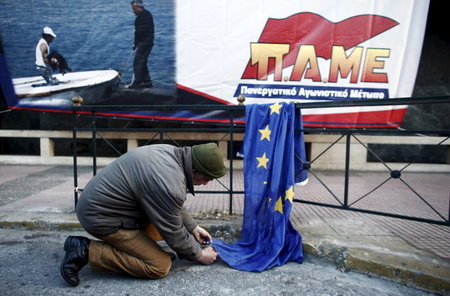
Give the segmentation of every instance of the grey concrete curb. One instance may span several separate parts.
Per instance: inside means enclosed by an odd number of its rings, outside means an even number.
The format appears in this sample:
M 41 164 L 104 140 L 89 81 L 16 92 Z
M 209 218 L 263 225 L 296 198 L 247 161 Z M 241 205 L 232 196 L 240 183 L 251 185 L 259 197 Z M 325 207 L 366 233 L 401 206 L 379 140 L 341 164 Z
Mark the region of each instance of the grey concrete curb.
M 309 233 L 302 232 L 304 252 L 334 263 L 343 273 L 351 270 L 387 278 L 400 283 L 444 295 L 449 295 L 450 291 L 450 264 L 432 253 L 425 251 L 408 252 L 396 251 L 378 248 L 368 248 L 364 245 L 359 246 L 351 245 L 347 245 L 328 237 L 316 237 Z
M 383 247 L 378 246 L 371 241 L 366 244 L 358 242 L 347 241 L 329 235 L 318 235 L 303 228 L 302 232 L 304 253 L 309 254 L 333 263 L 344 273 L 351 270 L 391 279 L 396 282 L 444 295 L 450 294 L 450 263 L 429 252 L 415 249 L 400 239 L 395 242 L 395 248 Z M 18 228 L 42 230 L 82 230 L 80 225 L 74 213 L 13 213 L 0 213 L 0 228 Z M 229 242 L 235 241 L 240 237 L 241 227 L 241 219 L 217 220 L 207 220 L 197 219 L 200 225 L 208 230 L 214 236 Z
M 10 213 L 0 212 L 0 228 L 18 228 L 42 230 L 81 230 L 82 228 L 78 221 L 75 213 L 52 213 L 44 212 L 46 213 L 34 212 L 18 212 Z

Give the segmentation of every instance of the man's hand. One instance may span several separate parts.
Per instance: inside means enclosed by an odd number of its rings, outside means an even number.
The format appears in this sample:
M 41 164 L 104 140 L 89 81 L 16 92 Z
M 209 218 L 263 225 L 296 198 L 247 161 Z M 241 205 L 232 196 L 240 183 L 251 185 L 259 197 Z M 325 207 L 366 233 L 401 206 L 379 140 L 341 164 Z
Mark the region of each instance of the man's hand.
M 207 265 L 214 263 L 217 258 L 218 255 L 216 251 L 211 247 L 207 247 L 203 249 L 202 250 L 202 254 L 200 258 L 197 260 L 201 263 Z
M 197 226 L 192 232 L 192 234 L 199 243 L 203 245 L 208 245 L 210 244 L 212 240 L 212 236 L 204 229 L 201 227 Z

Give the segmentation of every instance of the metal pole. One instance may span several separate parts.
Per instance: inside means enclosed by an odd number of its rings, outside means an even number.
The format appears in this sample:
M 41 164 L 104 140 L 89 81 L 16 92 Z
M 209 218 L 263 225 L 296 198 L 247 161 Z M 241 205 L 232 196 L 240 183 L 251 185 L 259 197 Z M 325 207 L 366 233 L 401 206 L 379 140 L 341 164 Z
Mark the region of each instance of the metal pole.
M 350 142 L 351 138 L 350 137 L 350 133 L 347 133 L 346 136 L 346 147 L 345 166 L 345 171 L 344 190 L 344 203 L 343 207 L 346 208 L 348 208 L 348 198 L 349 180 L 350 160 Z
M 229 166 L 229 172 L 230 176 L 229 181 L 230 179 L 229 190 L 229 214 L 232 215 L 233 213 L 233 163 L 234 151 L 233 130 L 233 124 L 234 124 L 233 120 L 234 120 L 233 112 L 231 109 L 230 114 L 230 150 L 229 157 L 230 155 Z
M 74 201 L 75 209 L 77 204 L 78 198 L 78 191 L 77 170 L 77 141 L 76 120 L 76 112 L 72 110 L 72 118 L 73 132 L 72 143 L 73 163 L 74 184 Z
M 447 225 L 450 226 L 450 191 L 449 193 L 449 209 L 447 219 Z
M 93 163 L 93 175 L 95 176 L 97 172 L 97 159 L 96 139 L 96 113 L 93 109 L 92 114 L 92 145 Z

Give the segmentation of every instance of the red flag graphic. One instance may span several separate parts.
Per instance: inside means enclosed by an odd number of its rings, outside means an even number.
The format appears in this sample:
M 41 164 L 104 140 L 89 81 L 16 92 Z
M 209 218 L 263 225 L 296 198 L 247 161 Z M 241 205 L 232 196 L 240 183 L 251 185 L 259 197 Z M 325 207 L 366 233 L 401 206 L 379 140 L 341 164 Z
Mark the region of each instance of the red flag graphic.
M 283 57 L 283 68 L 294 65 L 300 45 L 314 45 L 315 47 L 317 56 L 329 59 L 332 51 L 332 46 L 342 46 L 347 50 L 361 43 L 398 25 L 399 23 L 386 17 L 374 15 L 363 15 L 352 17 L 337 23 L 333 23 L 319 15 L 311 13 L 299 13 L 284 19 L 275 19 L 269 18 L 258 42 L 261 43 L 275 43 L 290 44 L 290 52 Z M 251 66 L 251 59 L 247 65 L 241 79 L 257 79 L 257 64 Z M 274 73 L 274 63 L 269 63 L 268 73 Z

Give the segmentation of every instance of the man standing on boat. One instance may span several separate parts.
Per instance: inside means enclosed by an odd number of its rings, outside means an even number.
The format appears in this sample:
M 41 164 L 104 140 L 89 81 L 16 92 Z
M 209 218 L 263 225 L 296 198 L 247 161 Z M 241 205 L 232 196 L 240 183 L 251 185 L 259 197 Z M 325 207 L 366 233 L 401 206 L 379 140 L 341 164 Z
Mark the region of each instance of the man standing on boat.
M 59 62 L 55 58 L 49 59 L 50 48 L 49 45 L 56 37 L 56 35 L 50 27 L 44 27 L 42 37 L 39 41 L 35 49 L 35 53 L 36 61 L 35 60 L 36 67 L 39 72 L 39 74 L 43 76 L 47 83 L 53 85 L 58 84 L 58 80 L 53 77 L 52 63 L 55 66 Z
M 135 23 L 135 32 L 134 43 L 132 47 L 135 52 L 133 67 L 134 73 L 134 78 L 132 82 L 127 88 L 152 88 L 152 83 L 147 66 L 148 58 L 153 46 L 154 32 L 154 26 L 152 14 L 144 8 L 143 1 L 139 0 L 135 0 L 130 2 L 133 11 L 136 16 Z

